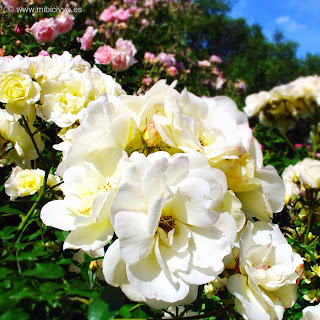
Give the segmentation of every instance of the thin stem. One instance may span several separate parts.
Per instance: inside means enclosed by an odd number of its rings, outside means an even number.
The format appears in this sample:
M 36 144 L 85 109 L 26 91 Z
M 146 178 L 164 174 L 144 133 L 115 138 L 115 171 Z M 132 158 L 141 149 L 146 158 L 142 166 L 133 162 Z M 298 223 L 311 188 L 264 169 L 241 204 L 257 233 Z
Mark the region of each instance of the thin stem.
M 280 129 L 278 129 L 281 134 L 285 140 L 291 148 L 296 154 L 297 155 L 300 157 L 299 153 L 298 152 L 289 139 L 286 134 L 285 131 L 284 131 Z
M 306 189 L 306 198 L 308 205 L 308 220 L 306 232 L 304 239 L 304 245 L 306 245 L 308 240 L 308 236 L 310 231 L 310 227 L 311 225 L 313 212 L 314 202 L 315 195 L 313 190 L 312 189 L 308 189 L 307 191 Z
M 39 158 L 41 155 L 37 145 L 34 138 L 33 134 L 30 129 L 27 121 L 25 117 L 23 116 L 25 115 L 21 115 L 22 118 L 24 123 L 24 127 L 26 131 L 30 137 L 37 153 L 38 155 Z

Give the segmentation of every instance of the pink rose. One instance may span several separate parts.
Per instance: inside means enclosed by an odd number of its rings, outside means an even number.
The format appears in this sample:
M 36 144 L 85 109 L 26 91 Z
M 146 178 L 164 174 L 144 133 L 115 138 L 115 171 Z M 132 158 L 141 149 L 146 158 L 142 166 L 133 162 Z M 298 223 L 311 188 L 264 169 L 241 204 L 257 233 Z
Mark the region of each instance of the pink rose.
M 116 44 L 116 48 L 113 52 L 111 62 L 112 68 L 116 71 L 120 71 L 125 70 L 135 63 L 134 55 L 135 55 L 137 51 L 135 47 L 131 41 L 120 38 L 120 39 L 117 40 Z
M 216 81 L 216 90 L 221 90 L 223 87 L 226 81 L 223 77 L 222 74 L 220 74 Z
M 112 58 L 111 63 L 113 70 L 118 71 L 122 71 L 127 69 L 133 64 L 136 62 L 131 54 L 128 53 L 128 52 L 117 49 L 115 50 L 114 50 Z
M 121 21 L 125 21 L 129 19 L 130 15 L 129 10 L 126 10 L 120 9 L 118 10 L 114 12 L 113 11 L 113 15 L 114 19 Z
M 51 42 L 55 40 L 59 33 L 58 32 L 54 18 L 45 18 L 33 24 L 33 25 L 30 30 L 31 32 L 34 36 L 35 40 L 39 43 Z
M 210 67 L 211 64 L 210 63 L 208 60 L 201 60 L 203 61 L 198 61 L 198 66 L 201 67 Z
M 173 66 L 169 66 L 171 67 L 167 67 L 166 70 L 167 74 L 171 76 L 175 76 L 177 73 L 177 68 Z
M 222 59 L 219 57 L 215 55 L 211 55 L 210 60 L 212 62 L 219 64 L 222 62 Z
M 129 13 L 136 16 L 136 17 L 139 16 L 140 13 L 143 9 L 136 6 L 131 6 L 129 9 Z
M 145 27 L 149 25 L 149 21 L 147 19 L 142 19 L 141 24 L 141 25 Z
M 41 56 L 49 56 L 49 53 L 45 50 L 41 50 L 38 55 Z
M 94 55 L 95 61 L 95 63 L 100 64 L 109 64 L 111 61 L 114 49 L 112 48 L 108 45 L 105 45 L 98 48 Z
M 145 52 L 144 57 L 145 60 L 152 63 L 152 61 L 153 63 L 155 59 L 155 55 L 154 54 L 149 52 Z
M 71 30 L 74 24 L 74 16 L 68 13 L 64 13 L 66 14 L 61 14 L 56 17 L 55 20 L 58 32 L 61 34 L 64 34 Z
M 108 22 L 112 21 L 114 19 L 113 14 L 113 12 L 108 8 L 109 9 L 105 9 L 101 14 L 99 18 L 99 20 L 100 20 L 107 23 Z
M 81 45 L 80 49 L 83 50 L 91 50 L 92 46 L 93 40 L 94 37 L 97 32 L 97 30 L 93 30 L 95 29 L 91 26 L 88 26 L 85 32 L 81 38 L 77 38 L 77 41 L 81 43 Z
M 144 84 L 147 86 L 149 86 L 152 82 L 152 78 L 150 77 L 146 77 L 148 78 L 144 78 L 142 82 Z
M 173 54 L 169 54 L 162 52 L 157 56 L 157 60 L 165 65 L 170 66 L 171 66 L 175 65 L 176 61 Z
M 18 34 L 20 35 L 24 35 L 25 34 L 25 30 L 26 28 L 24 24 L 20 23 L 18 24 L 14 27 L 14 31 Z
M 135 47 L 132 42 L 133 41 L 128 40 L 124 40 L 121 38 L 119 38 L 116 43 L 116 49 L 123 50 L 121 51 L 125 51 L 129 54 L 133 56 L 135 55 L 137 51 Z
M 136 3 L 136 0 L 123 0 L 123 3 L 130 6 L 133 5 L 137 4 Z

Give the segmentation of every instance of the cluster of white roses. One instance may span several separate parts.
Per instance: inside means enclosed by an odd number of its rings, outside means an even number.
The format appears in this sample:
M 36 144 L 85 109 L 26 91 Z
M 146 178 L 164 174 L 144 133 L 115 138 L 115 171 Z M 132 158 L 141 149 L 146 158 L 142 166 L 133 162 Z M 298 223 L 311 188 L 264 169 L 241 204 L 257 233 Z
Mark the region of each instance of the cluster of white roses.
M 235 296 L 238 310 L 246 319 L 282 319 L 284 309 L 292 306 L 296 299 L 296 284 L 303 266 L 303 259 L 291 249 L 277 225 L 272 224 L 273 213 L 282 211 L 285 198 L 285 187 L 276 170 L 270 166 L 263 166 L 261 147 L 253 137 L 247 118 L 229 97 L 200 98 L 185 90 L 180 93 L 162 80 L 157 83 L 143 96 L 126 95 L 115 81 L 78 57 L 72 59 L 67 53 L 61 56 L 28 58 L 16 58 L 1 62 L 0 99 L 12 114 L 23 114 L 30 119 L 36 114 L 46 121 L 54 122 L 61 127 L 67 128 L 79 120 L 78 126 L 65 132 L 64 139 L 56 148 L 63 151 L 63 159 L 56 171 L 64 179 L 61 188 L 65 198 L 47 203 L 41 210 L 41 219 L 46 225 L 69 231 L 63 248 L 81 249 L 93 256 L 106 250 L 103 262 L 103 274 L 106 282 L 121 289 L 132 301 L 143 301 L 157 309 L 191 303 L 196 299 L 199 285 L 217 281 L 226 267 L 235 271 L 225 282 L 230 292 Z M 6 185 L 14 185 L 12 178 Z M 15 193 L 12 198 L 24 195 Z M 31 179 L 34 186 L 39 182 Z
M 29 128 L 40 153 L 44 146 L 39 133 L 36 133 L 36 129 L 33 125 L 37 115 L 45 121 L 53 122 L 60 127 L 68 127 L 76 122 L 89 102 L 94 100 L 106 92 L 111 95 L 118 95 L 124 93 L 120 85 L 116 83 L 112 77 L 104 74 L 97 67 L 91 68 L 89 64 L 79 56 L 73 58 L 70 53 L 66 52 L 61 55 L 26 57 L 0 57 L 0 101 L 5 105 L 5 109 L 0 109 L 0 130 L 1 164 L 4 165 L 9 158 L 22 167 L 29 167 L 29 162 L 38 157 L 35 147 L 27 133 L 18 121 L 22 115 L 27 119 Z
M 276 126 L 281 129 L 292 129 L 296 124 L 299 117 L 304 118 L 316 112 L 316 108 L 320 103 L 320 77 L 315 75 L 316 76 L 301 77 L 285 85 L 281 85 L 274 88 L 268 92 L 264 91 L 251 95 L 246 98 L 246 105 L 244 110 L 249 117 L 259 115 L 259 119 L 261 123 L 267 126 Z
M 320 161 L 314 159 L 306 158 L 294 165 L 288 166 L 284 171 L 282 175 L 285 184 L 286 192 L 286 202 L 289 202 L 293 195 L 300 196 L 304 193 L 306 189 L 320 189 Z

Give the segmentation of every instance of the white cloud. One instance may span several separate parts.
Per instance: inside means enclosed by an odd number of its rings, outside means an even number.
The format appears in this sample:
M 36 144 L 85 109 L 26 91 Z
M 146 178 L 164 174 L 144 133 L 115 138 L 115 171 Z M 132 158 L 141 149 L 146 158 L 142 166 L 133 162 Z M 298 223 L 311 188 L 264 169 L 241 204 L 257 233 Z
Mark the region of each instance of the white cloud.
M 285 30 L 289 32 L 305 29 L 307 29 L 307 25 L 301 24 L 297 22 L 293 19 L 288 16 L 281 16 L 275 19 L 276 24 L 281 24 L 283 25 Z
M 276 17 L 276 22 L 277 24 L 281 24 L 289 22 L 290 18 L 289 16 L 281 16 L 277 18 Z

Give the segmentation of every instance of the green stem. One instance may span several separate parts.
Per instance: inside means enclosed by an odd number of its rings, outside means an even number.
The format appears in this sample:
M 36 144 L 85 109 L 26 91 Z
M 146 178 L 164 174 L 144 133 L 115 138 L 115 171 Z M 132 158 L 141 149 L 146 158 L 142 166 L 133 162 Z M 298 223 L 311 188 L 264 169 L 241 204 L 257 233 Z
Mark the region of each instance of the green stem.
M 22 118 L 24 123 L 24 127 L 26 131 L 30 137 L 37 153 L 38 155 L 39 158 L 40 156 L 40 152 L 36 143 L 34 139 L 34 137 L 30 129 L 27 121 L 25 117 L 23 116 L 25 115 L 21 115 Z
M 280 129 L 278 129 L 281 134 L 285 140 L 291 148 L 296 154 L 297 155 L 300 157 L 300 156 L 297 150 L 293 145 L 287 136 L 285 132 L 286 131 L 284 131 Z
M 313 211 L 314 201 L 315 196 L 313 190 L 311 189 L 307 189 L 306 192 L 306 198 L 308 206 L 308 220 L 307 227 L 304 239 L 304 245 L 306 245 L 308 241 L 308 237 L 312 220 Z

